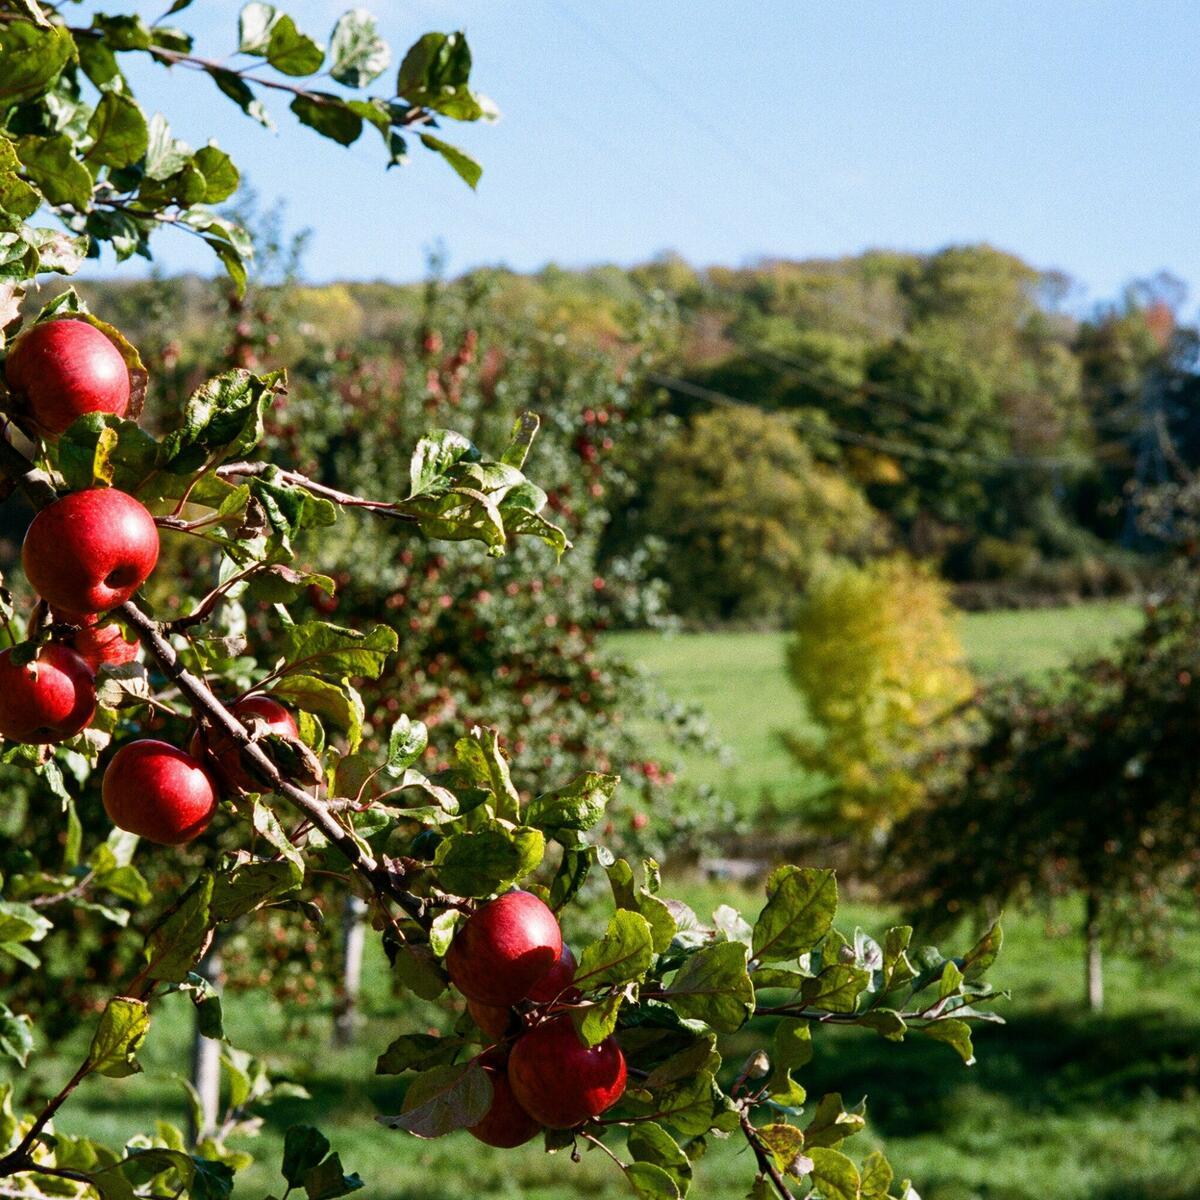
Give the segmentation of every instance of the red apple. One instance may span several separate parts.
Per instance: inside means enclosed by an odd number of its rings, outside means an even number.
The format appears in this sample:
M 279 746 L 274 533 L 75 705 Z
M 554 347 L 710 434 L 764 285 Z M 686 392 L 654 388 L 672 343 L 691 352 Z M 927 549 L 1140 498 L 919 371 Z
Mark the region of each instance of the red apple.
M 136 638 L 128 638 L 118 623 L 114 622 L 101 623 L 94 614 L 75 614 L 55 611 L 54 618 L 58 623 L 79 626 L 78 630 L 67 637 L 65 642 L 78 653 L 96 673 L 102 665 L 119 666 L 132 662 L 139 656 L 140 644 Z
M 517 1101 L 534 1119 L 551 1128 L 567 1129 L 598 1116 L 617 1102 L 626 1088 L 626 1066 L 624 1057 L 614 1038 L 607 1038 L 595 1047 L 587 1047 L 580 1039 L 569 1016 L 557 1016 L 537 1026 L 517 1039 L 509 1057 L 508 1078 Z
M 189 842 L 204 832 L 216 808 L 217 798 L 213 782 L 199 761 L 176 747 L 158 740 L 144 739 L 125 744 L 114 756 L 105 771 L 102 783 L 102 800 L 109 817 L 116 826 L 157 844 L 180 845 Z
M 22 563 L 31 585 L 52 607 L 75 613 L 97 613 L 116 607 L 130 598 L 152 572 L 159 554 L 159 537 L 151 514 L 134 497 L 113 488 L 94 488 L 66 495 L 37 514 L 27 531 L 22 550 Z
M 558 962 L 546 973 L 528 993 L 528 999 L 540 1003 L 560 1000 L 566 1003 L 573 1003 L 578 1000 L 581 994 L 579 990 L 570 986 L 574 978 L 577 965 L 575 957 L 569 947 L 564 943 Z
M 189 749 L 194 756 L 212 764 L 215 774 L 230 788 L 242 791 L 262 791 L 263 787 L 242 764 L 240 748 L 231 736 L 223 731 L 203 726 L 194 733 Z M 267 695 L 250 695 L 239 700 L 230 707 L 231 713 L 253 731 L 256 724 L 265 726 L 265 731 L 299 739 L 299 728 L 291 714 L 282 704 Z
M 501 1007 L 510 1006 L 525 998 L 531 989 L 558 961 L 562 951 L 561 931 L 553 913 L 540 899 L 528 892 L 512 891 L 481 906 L 457 930 L 445 959 L 451 981 L 468 1000 Z
M 508 1007 L 483 1004 L 468 999 L 467 1004 L 468 1012 L 480 1030 L 492 1038 L 498 1040 L 505 1038 L 512 1027 L 514 1015 L 513 1010 Z
M 101 330 L 83 320 L 65 318 L 36 324 L 16 338 L 5 364 L 5 378 L 10 389 L 23 403 L 39 429 L 50 435 L 61 434 L 80 416 L 93 411 L 125 416 L 130 396 L 129 370 L 119 350 Z
M 41 744 L 58 743 L 75 735 L 88 726 L 94 716 L 96 700 L 93 672 L 81 656 L 68 647 L 48 642 L 39 648 L 33 660 L 20 666 L 15 660 L 16 646 L 0 652 L 0 735 L 12 741 Z
M 492 1083 L 493 1095 L 490 1107 L 482 1120 L 468 1130 L 478 1141 L 500 1148 L 512 1148 L 529 1142 L 542 1128 L 517 1102 L 505 1071 L 502 1056 L 494 1052 L 486 1052 L 480 1059 L 480 1064 Z

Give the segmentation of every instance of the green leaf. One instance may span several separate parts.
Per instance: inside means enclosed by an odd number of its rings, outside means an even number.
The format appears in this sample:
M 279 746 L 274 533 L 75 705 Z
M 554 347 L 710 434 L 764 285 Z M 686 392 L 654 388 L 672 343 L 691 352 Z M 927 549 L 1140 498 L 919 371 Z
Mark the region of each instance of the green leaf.
M 93 28 L 102 32 L 106 44 L 113 50 L 120 51 L 147 50 L 152 44 L 151 32 L 140 16 L 121 14 L 111 16 L 97 14 L 93 19 Z
M 514 822 L 520 821 L 520 798 L 511 780 L 508 762 L 499 744 L 498 732 L 495 728 L 475 726 L 467 737 L 461 738 L 455 744 L 456 758 L 473 782 L 481 789 L 491 793 L 493 812 L 498 819 Z
M 156 113 L 148 122 L 148 137 L 145 155 L 144 170 L 146 178 L 158 182 L 163 182 L 176 175 L 186 167 L 192 156 L 191 148 L 185 143 L 173 137 L 165 117 Z
M 544 854 L 544 837 L 540 831 L 524 827 L 511 827 L 501 822 L 492 822 L 479 830 L 454 834 L 440 843 L 434 857 L 434 865 L 441 888 L 449 893 L 470 897 L 486 896 L 522 879 L 538 866 Z
M 808 1153 L 812 1161 L 811 1180 L 823 1200 L 859 1200 L 861 1183 L 858 1171 L 850 1159 L 838 1151 L 823 1147 L 816 1147 Z
M 272 31 L 281 16 L 274 6 L 253 0 L 242 8 L 239 17 L 239 52 L 261 56 L 265 54 L 268 48 Z
M 98 88 L 102 88 L 116 80 L 124 81 L 115 55 L 111 48 L 98 38 L 87 38 L 81 37 L 76 45 L 80 66 L 87 78 Z
M 423 1138 L 435 1138 L 476 1124 L 486 1115 L 492 1100 L 492 1085 L 483 1069 L 475 1062 L 434 1067 L 418 1076 L 406 1092 L 400 1115 L 376 1117 L 378 1121 L 389 1128 L 405 1130 Z
M 70 489 L 82 489 L 101 484 L 133 493 L 155 469 L 159 453 L 159 444 L 134 421 L 122 419 L 107 413 L 90 413 L 76 419 L 60 438 L 58 444 L 58 467 Z
M 49 203 L 53 205 L 68 205 L 80 211 L 86 211 L 90 206 L 93 188 L 93 179 L 87 168 L 76 156 L 73 142 L 64 134 L 51 137 L 22 137 L 16 143 L 16 152 L 27 173 Z
M 1003 932 L 998 919 L 962 959 L 962 972 L 967 981 L 974 982 L 982 978 L 995 962 L 1003 946 Z
M 861 1131 L 865 1124 L 865 1118 L 860 1112 L 846 1112 L 840 1093 L 831 1093 L 822 1097 L 809 1124 L 804 1131 L 807 1146 L 811 1148 L 818 1147 L 832 1147 Z
M 597 1046 L 615 1031 L 621 1005 L 627 997 L 619 991 L 604 997 L 597 1002 L 574 1008 L 570 1014 L 580 1039 L 588 1046 Z
M 773 872 L 767 883 L 768 902 L 753 928 L 752 956 L 762 962 L 792 959 L 812 950 L 829 929 L 837 908 L 837 887 L 834 871 L 785 865 Z
M 685 1138 L 698 1137 L 707 1133 L 712 1126 L 716 1104 L 714 1076 L 707 1070 L 700 1070 L 694 1074 L 660 1089 L 649 1100 L 626 1096 L 625 1104 L 636 1114 L 652 1115 L 655 1120 L 674 1129 Z
M 885 992 L 909 982 L 917 976 L 905 952 L 911 941 L 913 931 L 911 926 L 899 926 L 888 929 L 885 939 L 883 949 L 882 984 L 879 990 Z
M 330 681 L 306 674 L 289 674 L 273 686 L 272 693 L 302 711 L 315 714 L 325 718 L 345 732 L 351 753 L 355 751 L 361 742 L 365 711 L 362 699 L 357 690 L 344 681 Z
M 815 978 L 805 980 L 801 989 L 801 999 L 809 1007 L 829 1012 L 850 1013 L 855 1010 L 858 998 L 870 983 L 870 972 L 862 968 L 839 963 L 824 968 Z
M 14 1014 L 8 1006 L 0 1001 L 0 1055 L 5 1055 L 15 1060 L 22 1069 L 26 1067 L 28 1058 L 33 1049 L 33 1023 L 26 1014 Z
M 213 204 L 223 201 L 235 192 L 240 182 L 240 174 L 228 155 L 214 143 L 210 143 L 196 152 L 192 161 L 204 175 L 205 189 L 202 199 L 204 203 Z
M 45 26 L 23 21 L 13 21 L 0 24 L 0 59 L 5 64 L 0 79 L 0 109 L 6 110 L 36 98 L 48 91 L 74 53 L 74 39 L 63 25 L 56 24 Z
M 420 140 L 425 147 L 439 154 L 471 188 L 475 189 L 483 172 L 482 166 L 473 158 L 457 147 L 429 134 L 420 134 Z
M 672 1180 L 680 1196 L 686 1195 L 690 1185 L 693 1173 L 692 1165 L 687 1155 L 670 1135 L 659 1124 L 652 1122 L 643 1122 L 630 1128 L 627 1139 L 627 1148 L 630 1155 L 636 1162 L 650 1164 L 662 1169 Z
M 779 1021 L 774 1030 L 770 1055 L 771 1072 L 766 1085 L 768 1094 L 779 1103 L 792 1106 L 803 1104 L 805 1097 L 804 1090 L 791 1078 L 791 1072 L 808 1064 L 813 1056 L 811 1029 L 806 1021 L 783 1018 Z
M 393 725 L 389 735 L 388 748 L 385 769 L 388 774 L 395 778 L 402 776 L 408 768 L 420 760 L 428 746 L 428 733 L 425 725 L 421 721 L 414 722 L 406 715 L 402 715 Z
M 329 55 L 332 62 L 330 73 L 337 82 L 354 89 L 362 89 L 385 70 L 391 62 L 390 48 L 378 35 L 375 18 L 365 9 L 355 9 L 345 13 L 335 25 L 330 42 Z
M 576 985 L 587 992 L 606 986 L 637 980 L 644 976 L 654 959 L 653 941 L 649 923 L 640 914 L 625 910 L 618 910 L 613 916 L 603 937 L 585 948 L 581 956 L 575 978 Z
M 310 1126 L 296 1125 L 288 1128 L 285 1135 L 281 1172 L 289 1187 L 296 1188 L 301 1187 L 306 1173 L 321 1163 L 331 1149 L 328 1139 L 318 1130 Z
M 212 873 L 204 872 L 188 889 L 167 914 L 150 930 L 146 940 L 147 978 L 172 982 L 182 982 L 200 958 L 208 942 L 211 928 L 210 906 L 214 889 L 214 879 Z
M 970 1028 L 966 1021 L 942 1018 L 920 1028 L 920 1032 L 933 1039 L 950 1045 L 961 1057 L 966 1066 L 973 1065 L 975 1061 Z
M 620 782 L 620 776 L 588 772 L 578 776 L 565 785 L 534 798 L 527 807 L 525 821 L 541 829 L 550 837 L 558 837 L 563 831 L 583 832 L 589 830 L 600 821 Z
M 430 492 L 452 466 L 461 461 L 476 462 L 480 460 L 480 454 L 470 441 L 460 434 L 450 430 L 435 430 L 421 438 L 414 449 L 410 462 L 410 498 Z M 438 490 L 443 490 L 450 485 L 443 481 Z
M 295 77 L 311 75 L 319 70 L 324 60 L 324 53 L 314 40 L 299 32 L 290 15 L 283 14 L 279 16 L 271 28 L 266 57 L 272 67 L 284 74 Z
M 147 1003 L 126 997 L 115 997 L 109 1000 L 88 1051 L 87 1062 L 89 1069 L 109 1077 L 117 1078 L 126 1077 L 142 1070 L 135 1057 L 148 1032 L 150 1020 Z
M 892 1168 L 880 1151 L 874 1151 L 863 1161 L 861 1172 L 861 1200 L 886 1200 L 894 1177 Z
M 37 942 L 43 940 L 53 927 L 51 922 L 28 904 L 14 901 L 0 901 L 0 942 L 8 943 L 32 941 Z
M 204 68 L 221 91 L 236 103 L 249 116 L 270 131 L 275 128 L 275 124 L 263 104 L 256 96 L 251 87 L 235 72 L 222 68 L 212 66 Z
M 654 951 L 661 954 L 669 947 L 677 931 L 676 921 L 669 906 L 645 888 L 635 887 L 632 869 L 626 859 L 619 859 L 606 869 L 617 907 L 639 913 L 646 919 L 651 928 Z
M 754 989 L 747 972 L 747 951 L 743 944 L 731 942 L 720 942 L 703 948 L 685 960 L 667 989 L 664 998 L 681 1017 L 702 1021 L 717 1032 L 732 1033 L 741 1028 L 754 1010 Z
M 381 624 L 365 633 L 324 622 L 311 621 L 287 627 L 280 638 L 280 654 L 287 666 L 287 672 L 336 679 L 349 675 L 358 675 L 373 679 L 380 677 L 389 655 L 395 652 L 398 643 L 397 632 Z
M 678 1200 L 682 1194 L 676 1182 L 666 1170 L 655 1164 L 647 1162 L 634 1162 L 624 1167 L 626 1177 L 636 1196 L 641 1200 Z
M 262 439 L 264 414 L 284 386 L 280 373 L 258 375 L 237 368 L 202 384 L 187 400 L 180 428 L 167 435 L 162 444 L 162 466 L 175 474 L 190 474 L 206 463 L 241 455 L 253 448 Z
M 279 899 L 296 891 L 303 881 L 303 871 L 294 861 L 284 860 L 255 860 L 239 863 L 217 877 L 212 897 L 211 918 L 214 922 L 227 923 L 260 907 L 267 902 Z
M 595 853 L 592 848 L 574 849 L 567 848 L 563 851 L 559 867 L 551 883 L 549 901 L 550 907 L 557 911 L 566 905 L 579 891 L 588 876 Z
M 424 1070 L 437 1065 L 445 1065 L 453 1061 L 463 1044 L 459 1038 L 443 1037 L 426 1034 L 404 1034 L 397 1037 L 378 1058 L 375 1070 L 375 1074 L 400 1074 L 410 1070 Z
M 462 32 L 444 33 L 430 32 L 419 39 L 406 53 L 398 73 L 397 92 L 411 104 L 428 108 L 452 119 L 468 121 L 494 117 L 495 113 L 491 104 L 472 92 L 468 84 L 472 64 L 471 53 L 465 36 Z
M 422 999 L 434 1000 L 446 989 L 447 981 L 439 963 L 428 945 L 402 944 L 396 948 L 393 969 L 397 982 Z
M 12 141 L 0 135 L 0 209 L 19 218 L 28 218 L 36 212 L 41 202 L 38 192 L 17 174 L 21 166 Z M 9 314 L 5 313 L 3 324 L 8 324 Z
M 363 121 L 362 117 L 348 106 L 340 97 L 325 92 L 313 92 L 295 98 L 290 105 L 291 110 L 301 122 L 324 136 L 345 146 L 353 144 L 361 134 Z
M 127 167 L 138 161 L 147 152 L 149 137 L 147 121 L 139 105 L 128 92 L 108 91 L 103 94 L 89 122 L 86 132 L 92 143 L 85 156 L 87 160 L 116 168 Z

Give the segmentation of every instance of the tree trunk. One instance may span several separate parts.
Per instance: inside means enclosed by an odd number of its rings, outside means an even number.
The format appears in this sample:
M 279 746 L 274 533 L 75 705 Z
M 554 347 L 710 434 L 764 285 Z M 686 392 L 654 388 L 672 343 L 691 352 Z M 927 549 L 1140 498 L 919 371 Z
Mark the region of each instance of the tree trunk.
M 341 991 L 334 1020 L 333 1040 L 336 1045 L 348 1046 L 354 1041 L 358 1019 L 357 1003 L 361 985 L 362 966 L 366 927 L 364 919 L 367 907 L 364 901 L 354 894 L 347 897 L 343 913 L 343 963 Z
M 193 1143 L 216 1129 L 220 1113 L 221 1043 L 217 1040 L 203 1036 L 200 1032 L 198 1016 L 194 1020 L 191 1074 L 191 1081 L 199 1098 L 202 1128 L 195 1128 L 194 1114 L 190 1120 Z M 219 948 L 215 938 L 208 952 L 196 968 L 197 973 L 218 989 L 223 980 L 223 970 Z
M 1100 914 L 1101 906 L 1099 894 L 1092 890 L 1087 893 L 1085 911 L 1086 975 L 1086 1000 L 1088 1009 L 1092 1012 L 1102 1011 L 1104 1000 L 1104 993 Z

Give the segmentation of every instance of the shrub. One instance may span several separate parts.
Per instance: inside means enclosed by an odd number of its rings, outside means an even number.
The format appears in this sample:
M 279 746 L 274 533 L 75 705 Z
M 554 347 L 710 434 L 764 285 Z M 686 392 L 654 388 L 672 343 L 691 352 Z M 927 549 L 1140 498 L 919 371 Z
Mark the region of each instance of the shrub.
M 823 811 L 843 828 L 874 836 L 922 803 L 925 788 L 913 768 L 932 738 L 944 732 L 973 691 L 945 588 L 928 569 L 900 556 L 862 565 L 834 564 L 814 579 L 801 604 L 786 657 L 790 678 L 802 695 L 816 730 L 788 731 L 784 740 L 799 763 L 828 777 Z

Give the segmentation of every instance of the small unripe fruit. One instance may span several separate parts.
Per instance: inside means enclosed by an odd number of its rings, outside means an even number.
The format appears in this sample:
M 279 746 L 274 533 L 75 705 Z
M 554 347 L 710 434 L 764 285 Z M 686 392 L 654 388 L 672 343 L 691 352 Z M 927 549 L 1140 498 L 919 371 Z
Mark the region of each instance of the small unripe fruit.
M 564 1129 L 576 1126 L 603 1113 L 621 1098 L 626 1086 L 626 1064 L 620 1048 L 611 1036 L 596 1046 L 588 1047 L 581 1041 L 569 1016 L 559 1016 L 543 1023 L 518 1038 L 509 1057 L 508 1076 L 517 1103 L 537 1121 L 551 1128 Z
M 22 563 L 31 585 L 52 607 L 74 613 L 88 614 L 106 611 L 127 601 L 152 572 L 159 554 L 158 531 L 150 514 L 134 497 L 112 488 L 96 488 L 69 494 L 37 513 L 26 534 L 22 550 Z
M 481 1057 L 480 1064 L 491 1082 L 493 1090 L 491 1105 L 482 1120 L 467 1131 L 479 1141 L 500 1148 L 513 1148 L 530 1141 L 542 1128 L 517 1102 L 506 1074 L 501 1056 L 490 1052 Z
M 151 739 L 144 739 L 127 744 L 117 751 L 106 770 L 102 781 L 102 800 L 109 817 L 116 826 L 152 842 L 167 845 L 183 845 L 203 833 L 216 809 L 217 799 L 213 782 L 199 761 L 169 743 Z
M 562 951 L 561 931 L 553 913 L 540 899 L 528 892 L 513 891 L 481 906 L 457 930 L 445 960 L 451 980 L 461 993 L 469 999 L 488 1005 L 508 1007 L 525 998 L 531 989 L 558 961 Z
M 505 1038 L 512 1027 L 515 1015 L 511 1008 L 484 1004 L 471 1000 L 467 1000 L 467 1009 L 471 1017 L 482 1032 L 496 1040 Z
M 40 744 L 58 743 L 79 733 L 90 724 L 95 712 L 96 700 L 93 672 L 84 659 L 69 647 L 49 643 L 40 647 L 32 661 L 21 665 L 15 661 L 17 648 L 11 647 L 0 653 L 0 736 L 16 742 Z
M 119 350 L 103 332 L 84 320 L 65 318 L 36 324 L 16 338 L 5 364 L 5 377 L 10 390 L 23 400 L 29 413 L 41 430 L 50 435 L 62 434 L 78 417 L 93 411 L 125 416 L 130 396 L 129 370 Z
M 217 776 L 229 787 L 242 791 L 262 791 L 263 787 L 242 764 L 240 748 L 233 738 L 222 730 L 206 727 L 197 731 L 193 737 L 189 749 L 194 756 L 211 763 Z M 230 707 L 230 712 L 243 724 L 253 729 L 254 722 L 265 726 L 267 732 L 299 739 L 298 727 L 290 712 L 279 702 L 265 695 L 252 695 L 240 699 Z
M 540 1003 L 559 1001 L 563 1003 L 573 1003 L 578 1000 L 581 994 L 579 990 L 571 986 L 574 979 L 577 963 L 572 951 L 564 944 L 558 962 L 529 990 L 528 999 Z

